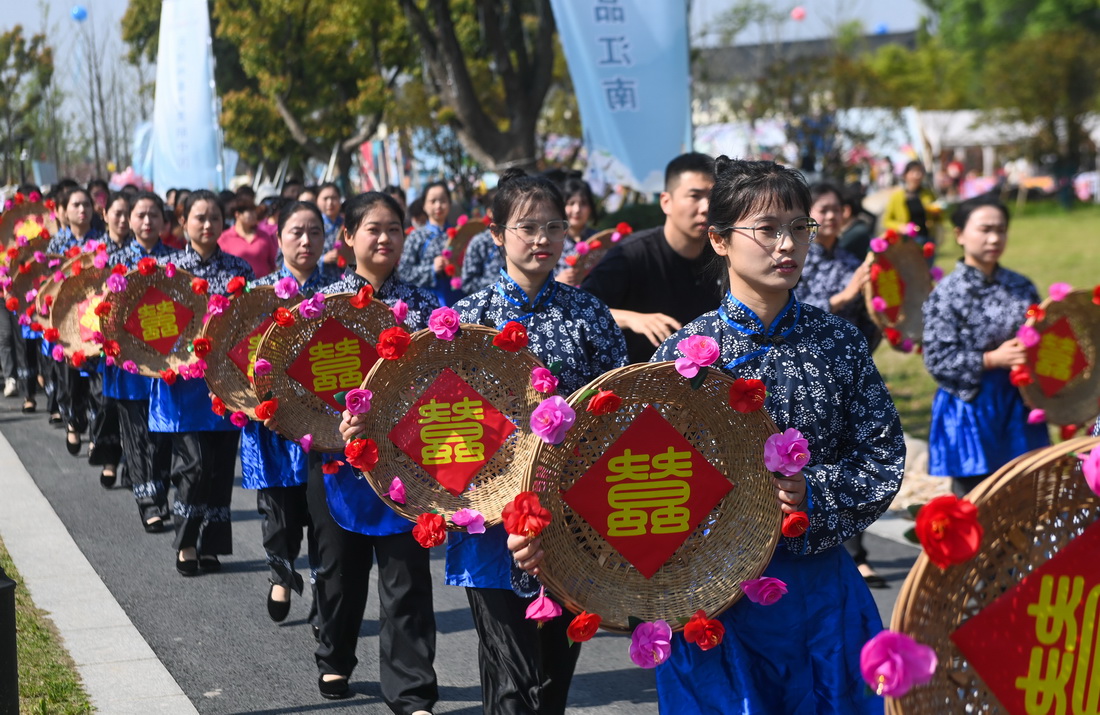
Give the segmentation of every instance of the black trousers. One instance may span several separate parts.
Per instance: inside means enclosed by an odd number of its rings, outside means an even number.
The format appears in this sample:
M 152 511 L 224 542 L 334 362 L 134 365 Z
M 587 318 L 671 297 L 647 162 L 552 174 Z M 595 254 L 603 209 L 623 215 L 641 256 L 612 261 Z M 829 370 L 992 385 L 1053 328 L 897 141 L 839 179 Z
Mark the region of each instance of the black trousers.
M 570 646 L 566 630 L 571 620 L 567 613 L 538 627 L 537 622 L 526 618 L 526 609 L 532 600 L 519 597 L 510 590 L 487 588 L 466 588 L 467 594 L 479 639 L 478 656 L 484 712 L 490 715 L 563 715 L 566 710 L 568 692 L 580 651 L 579 642 Z
M 316 602 L 321 621 L 318 647 L 315 654 L 319 673 L 350 676 L 357 663 L 355 651 L 366 602 L 371 568 L 377 560 L 380 609 L 379 624 L 379 680 L 383 698 L 394 713 L 406 714 L 421 709 L 431 711 L 439 697 L 434 665 L 436 633 L 428 550 L 420 547 L 409 533 L 386 536 L 369 536 L 345 530 L 334 521 L 328 508 L 320 459 L 311 454 L 307 489 L 310 513 L 317 536 L 319 562 L 316 581 Z
M 17 378 L 16 352 L 17 344 L 14 333 L 22 331 L 13 312 L 4 309 L 4 314 L 8 317 L 0 316 L 0 378 Z
M 43 354 L 39 346 L 41 341 L 36 340 L 33 358 L 37 365 L 35 380 L 35 389 L 39 378 L 42 382 L 42 387 L 46 400 L 46 410 L 49 415 L 59 414 L 58 395 L 57 386 L 60 380 L 61 363 L 55 361 L 49 356 Z
M 968 494 L 991 475 L 983 475 L 967 477 L 952 477 L 952 492 L 956 497 L 961 498 L 967 497 Z
M 172 450 L 170 434 L 148 431 L 149 400 L 116 400 L 120 425 L 122 444 L 133 492 L 142 522 L 155 517 L 166 519 L 169 515 L 167 499 L 170 480 Z
M 103 375 L 97 371 L 92 371 L 87 378 L 90 422 L 89 441 L 95 448 L 90 448 L 88 460 L 93 466 L 118 465 L 122 456 L 122 450 L 119 415 L 117 402 L 103 394 Z
M 88 431 L 90 401 L 89 378 L 80 374 L 80 370 L 65 363 L 59 363 L 58 380 L 56 385 L 58 406 L 63 419 L 70 429 L 82 433 Z
M 852 557 L 857 566 L 868 563 L 867 557 L 868 555 L 863 543 L 863 532 L 860 532 L 844 542 L 844 546 Z
M 24 337 L 20 326 L 16 323 L 13 335 L 16 376 L 21 387 L 24 398 L 28 400 L 34 399 L 38 391 L 39 359 L 41 352 L 41 340 L 37 338 L 33 339 L 28 339 Z
M 300 595 L 303 591 L 303 581 L 293 566 L 299 552 L 304 532 L 306 536 L 308 559 L 311 571 L 315 571 L 318 562 L 315 532 L 308 508 L 307 489 L 305 484 L 291 487 L 268 487 L 257 490 L 257 509 L 263 518 L 262 529 L 263 542 L 271 572 L 270 579 L 271 583 L 293 589 Z
M 174 546 L 176 550 L 192 547 L 196 548 L 199 555 L 223 555 L 232 553 L 230 510 L 235 461 L 240 432 L 233 430 L 171 433 L 172 453 L 171 479 L 177 490 L 173 510 L 173 520 L 176 532 Z

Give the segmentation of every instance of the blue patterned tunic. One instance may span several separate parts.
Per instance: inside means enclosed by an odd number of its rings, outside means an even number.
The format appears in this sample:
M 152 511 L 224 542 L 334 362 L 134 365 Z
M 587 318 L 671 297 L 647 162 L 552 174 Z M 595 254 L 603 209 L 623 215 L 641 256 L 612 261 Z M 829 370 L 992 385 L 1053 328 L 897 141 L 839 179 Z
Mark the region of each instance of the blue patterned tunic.
M 62 255 L 73 246 L 83 246 L 92 241 L 110 242 L 102 228 L 92 226 L 86 234 L 80 238 L 75 237 L 70 227 L 62 227 L 50 240 L 46 252 Z
M 228 415 L 219 417 L 212 412 L 208 386 L 204 378 L 186 380 L 179 378 L 170 386 L 162 380 L 154 380 L 150 397 L 149 430 L 157 432 L 227 431 L 238 429 L 230 423 Z M 244 260 L 229 254 L 216 247 L 210 257 L 205 260 L 189 246 L 183 251 L 157 259 L 160 264 L 171 262 L 179 268 L 208 281 L 208 294 L 225 293 L 229 281 L 237 275 L 251 281 L 254 276 L 251 266 Z
M 461 300 L 453 307 L 460 313 L 462 321 L 500 329 L 509 321 L 519 321 L 527 327 L 529 339 L 528 349 L 546 364 L 560 363 L 558 394 L 566 397 L 600 375 L 612 369 L 626 365 L 628 361 L 625 340 L 606 306 L 587 292 L 558 282 L 549 277 L 534 301 L 503 271 L 496 283 Z M 502 526 L 496 525 L 481 535 L 451 533 L 448 540 L 445 581 L 450 585 L 508 589 L 512 588 L 511 559 L 506 546 L 507 535 Z
M 347 530 L 373 536 L 383 536 L 411 531 L 414 524 L 399 516 L 380 499 L 358 470 L 344 463 L 335 474 L 325 474 L 324 479 L 329 510 L 337 524 Z M 402 282 L 392 273 L 374 293 L 374 298 L 392 307 L 400 299 L 408 305 L 408 311 L 404 326 L 410 333 L 425 328 L 431 312 L 438 307 L 437 297 L 428 290 Z M 356 273 L 349 273 L 326 289 L 326 294 L 355 293 L 369 281 Z M 331 457 L 322 457 L 327 461 L 344 459 L 342 454 Z
M 811 243 L 799 282 L 795 289 L 798 299 L 801 303 L 815 306 L 827 312 L 833 312 L 830 307 L 830 299 L 845 289 L 855 272 L 862 264 L 861 260 L 843 249 L 835 246 L 831 251 L 817 242 Z M 878 329 L 868 314 L 861 293 L 857 298 L 835 314 L 856 325 L 872 347 L 878 338 Z
M 763 575 L 781 579 L 790 589 L 781 602 L 782 623 L 775 623 L 777 612 L 743 598 L 721 616 L 727 632 L 720 646 L 706 653 L 675 635 L 671 659 L 656 669 L 661 712 L 728 712 L 726 705 L 736 701 L 738 713 L 882 713 L 882 700 L 867 692 L 859 673 L 859 648 L 882 627 L 874 601 L 850 557 L 839 544 L 868 527 L 886 510 L 901 484 L 906 454 L 899 417 L 859 331 L 847 320 L 791 299 L 767 329 L 750 309 L 727 292 L 719 310 L 705 314 L 668 338 L 653 357 L 654 362 L 681 357 L 676 344 L 689 335 L 708 335 L 720 343 L 720 368 L 732 377 L 761 379 L 767 387 L 766 409 L 780 429 L 796 428 L 808 439 L 811 458 L 804 470 L 810 527 L 801 538 L 783 538 Z
M 1027 424 L 1028 411 L 1017 388 L 1010 384 L 1008 369 L 983 369 L 983 355 L 1012 338 L 1023 323 L 1028 306 L 1041 301 L 1035 287 L 1027 277 L 998 266 L 991 276 L 960 261 L 953 272 L 937 285 L 923 306 L 923 357 L 926 368 L 940 386 L 933 401 L 929 441 L 929 474 L 940 476 L 966 477 L 989 474 L 1018 455 L 1050 443 L 1045 424 Z
M 472 237 L 469 243 L 464 257 L 461 276 L 463 289 L 469 293 L 473 293 L 493 284 L 497 281 L 501 269 L 505 268 L 505 262 L 502 251 L 493 243 L 492 234 L 488 229 Z
M 327 253 L 337 247 L 337 242 L 344 224 L 343 216 L 338 215 L 334 220 L 323 214 L 322 214 L 324 233 L 323 254 Z
M 429 223 L 414 230 L 406 237 L 403 252 L 397 268 L 397 277 L 403 282 L 434 290 L 437 281 L 433 263 L 436 256 L 441 256 L 446 244 L 448 237 L 444 228 Z

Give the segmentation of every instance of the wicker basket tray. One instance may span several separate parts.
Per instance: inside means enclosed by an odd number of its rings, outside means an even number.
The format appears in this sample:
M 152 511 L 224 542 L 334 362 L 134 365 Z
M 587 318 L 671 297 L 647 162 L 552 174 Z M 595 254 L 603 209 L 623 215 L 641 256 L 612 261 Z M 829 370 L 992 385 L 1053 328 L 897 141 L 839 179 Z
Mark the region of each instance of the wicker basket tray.
M 177 268 L 172 278 L 168 276 L 164 266 L 159 266 L 148 276 L 135 269 L 126 274 L 127 287 L 119 293 L 107 293 L 112 306 L 108 315 L 101 318 L 101 328 L 105 339 L 118 341 L 121 353 L 118 362 L 133 360 L 142 376 L 157 378 L 165 370 L 177 370 L 181 365 L 193 362 L 193 355 L 189 350 L 193 340 L 200 333 L 207 306 L 208 296 L 194 293 L 191 288 L 192 274 Z M 177 326 L 177 334 L 164 336 L 161 351 L 125 328 L 126 324 L 136 317 L 139 306 L 150 289 L 155 289 L 190 312 L 189 320 Z
M 449 521 L 456 511 L 463 508 L 476 509 L 484 516 L 486 527 L 499 523 L 502 510 L 523 489 L 524 473 L 540 439 L 530 432 L 530 414 L 546 396 L 531 388 L 531 371 L 542 363 L 526 349 L 510 353 L 491 345 L 498 331 L 478 325 L 463 324 L 452 341 L 437 339 L 428 329 L 416 332 L 406 353 L 398 360 L 380 360 L 372 370 L 363 386 L 373 392 L 372 409 L 365 415 L 368 420 L 362 433 L 376 442 L 379 450 L 378 466 L 366 476 L 372 487 L 393 510 L 414 522 L 420 514 L 434 510 L 445 517 L 449 530 L 464 530 Z M 449 369 L 516 427 L 490 456 L 486 446 L 487 462 L 472 475 L 468 487 L 457 495 L 451 492 L 391 439 L 391 433 L 442 375 Z M 406 503 L 393 502 L 387 494 L 394 477 L 400 477 L 406 489 Z
M 11 257 L 5 256 L 8 274 L 12 282 L 6 294 L 16 298 L 18 303 L 17 314 L 23 315 L 29 306 L 34 305 L 38 289 L 57 268 L 49 268 L 49 261 L 60 258 L 53 254 L 47 254 L 48 239 L 41 238 L 29 241 L 21 247 L 17 247 L 15 253 Z M 35 290 L 30 301 L 27 300 L 28 292 Z
M 265 359 L 273 366 L 268 374 L 254 377 L 253 406 L 269 394 L 280 400 L 272 428 L 286 438 L 297 442 L 307 434 L 312 436 L 312 451 L 342 453 L 345 444 L 338 431 L 342 410 L 290 375 L 309 354 L 312 344 L 320 331 L 332 321 L 362 341 L 369 349 L 359 345 L 356 362 L 333 378 L 339 391 L 361 386 L 376 357 L 374 346 L 381 331 L 395 325 L 392 310 L 376 299 L 361 309 L 353 307 L 349 301 L 355 294 L 341 293 L 326 296 L 322 315 L 313 319 L 302 319 L 297 307 L 291 311 L 296 321 L 285 327 L 274 322 L 267 330 L 257 349 L 256 360 Z M 353 382 L 346 381 L 349 375 L 358 375 Z
M 92 312 L 96 304 L 107 297 L 105 281 L 110 272 L 109 268 L 98 269 L 94 265 L 94 255 L 85 253 L 75 257 L 65 264 L 63 271 L 65 278 L 57 287 L 50 319 L 52 326 L 58 330 L 60 343 L 68 354 L 79 350 L 90 356 L 100 353 L 101 345 L 92 339 L 91 332 L 101 331 L 100 319 Z M 80 273 L 73 275 L 72 270 L 75 265 L 80 265 Z
M 541 533 L 545 556 L 539 578 L 553 594 L 575 613 L 584 610 L 601 615 L 604 629 L 630 633 L 632 619 L 650 621 L 663 618 L 674 627 L 701 608 L 712 618 L 742 597 L 740 582 L 759 577 L 771 558 L 779 538 L 782 518 L 769 472 L 763 462 L 765 440 L 778 430 L 764 409 L 743 415 L 728 405 L 731 378 L 712 368 L 702 386 L 695 391 L 670 362 L 629 366 L 610 371 L 568 400 L 577 412 L 576 422 L 560 446 L 540 444 L 527 474 L 527 483 L 553 515 L 550 525 Z M 624 555 L 567 503 L 565 494 L 610 450 L 648 405 L 653 407 L 732 487 L 649 579 L 645 577 Z M 586 411 L 583 398 L 587 388 L 612 391 L 623 399 L 620 410 L 600 417 Z
M 611 236 L 615 233 L 615 229 L 609 228 L 594 234 L 583 242 L 589 246 L 589 250 L 583 254 L 576 254 L 576 261 L 573 265 L 577 277 L 575 285 L 580 285 L 613 246 Z
M 42 228 L 52 237 L 60 229 L 54 212 L 47 209 L 43 203 L 25 203 L 5 212 L 0 217 L 0 248 L 5 249 L 16 244 L 16 237 L 22 237 L 31 240 L 40 237 Z
M 1071 361 L 1062 367 L 1082 367 L 1080 371 L 1061 387 L 1057 383 L 1044 385 L 1044 379 L 1039 378 L 1037 368 L 1045 350 L 1042 342 L 1028 351 L 1027 366 L 1036 378 L 1030 385 L 1022 386 L 1020 390 L 1026 403 L 1031 407 L 1044 409 L 1048 421 L 1061 425 L 1091 425 L 1100 413 L 1100 312 L 1100 306 L 1094 304 L 1092 291 L 1073 291 L 1061 301 L 1046 300 L 1042 305 L 1045 314 L 1042 322 L 1030 317 L 1026 324 L 1043 333 L 1052 329 L 1059 331 L 1064 330 L 1067 324 L 1076 343 L 1079 354 L 1084 362 Z
M 874 258 L 873 266 L 878 264 L 879 270 L 888 271 L 892 267 L 903 285 L 900 305 L 893 306 L 884 312 L 875 309 L 874 300 L 880 294 L 871 280 L 865 285 L 863 291 L 868 313 L 875 324 L 881 329 L 892 328 L 900 332 L 902 338 L 918 343 L 922 340 L 923 326 L 922 306 L 932 291 L 932 282 L 927 261 L 924 257 L 922 247 L 910 238 L 903 237 L 888 246 L 884 252 L 872 254 Z
M 65 277 L 71 274 L 71 263 L 81 259 L 77 258 L 65 260 L 61 257 L 62 263 L 47 274 L 39 288 L 35 300 L 35 310 L 43 325 L 52 324 L 51 319 L 52 306 Z M 60 271 L 63 281 L 54 281 L 54 275 Z M 55 258 L 60 258 L 51 253 L 49 263 Z
M 1043 564 L 1100 517 L 1100 498 L 1089 489 L 1081 473 L 1080 461 L 1072 452 L 1086 452 L 1100 444 L 1100 438 L 1082 437 L 1028 453 L 1001 468 L 967 497 L 975 504 L 984 533 L 981 552 L 968 563 L 940 570 L 922 552 L 906 580 L 895 606 L 891 627 L 935 649 L 940 663 L 931 682 L 913 689 L 903 698 L 887 700 L 887 711 L 893 715 L 968 712 L 1002 713 L 1007 712 L 953 642 L 950 634 Z
M 461 275 L 461 268 L 463 264 L 466 251 L 472 238 L 488 229 L 488 225 L 478 219 L 470 220 L 457 230 L 454 238 L 449 238 L 445 245 L 446 249 L 451 251 L 450 262 L 458 268 L 457 273 Z
M 256 347 L 271 323 L 271 317 L 277 307 L 293 307 L 297 299 L 280 300 L 272 286 L 257 286 L 231 299 L 228 309 L 218 315 L 209 317 L 203 325 L 201 336 L 211 340 L 211 349 L 207 356 L 206 379 L 211 392 L 223 400 L 229 412 L 241 411 L 254 420 L 257 397 L 252 381 L 250 366 L 256 352 L 247 348 L 241 343 L 255 334 Z

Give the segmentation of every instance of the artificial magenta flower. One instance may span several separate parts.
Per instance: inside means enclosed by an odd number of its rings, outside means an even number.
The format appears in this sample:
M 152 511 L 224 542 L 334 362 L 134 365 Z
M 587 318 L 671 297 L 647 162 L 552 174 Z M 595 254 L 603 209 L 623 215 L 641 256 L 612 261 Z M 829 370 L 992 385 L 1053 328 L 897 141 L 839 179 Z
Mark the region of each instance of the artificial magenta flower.
M 463 508 L 454 513 L 451 520 L 455 525 L 466 527 L 467 532 L 473 534 L 480 534 L 485 533 L 484 516 L 476 509 Z
M 532 369 L 531 378 L 531 387 L 540 393 L 551 394 L 556 391 L 558 384 L 558 380 L 549 369 L 542 367 L 536 367 Z
M 404 504 L 406 503 L 406 493 L 404 485 L 402 481 L 399 477 L 394 477 L 392 480 L 388 490 L 387 495 L 391 500 L 397 503 Z
M 279 299 L 285 300 L 289 299 L 299 293 L 299 287 L 296 279 L 292 276 L 287 276 L 275 282 L 274 291 Z
M 880 696 L 903 697 L 912 687 L 929 682 L 933 676 L 937 666 L 937 656 L 931 647 L 918 643 L 905 634 L 884 630 L 867 642 L 861 650 L 860 661 L 861 674 L 869 686 Z
M 311 320 L 320 317 L 324 310 L 325 295 L 322 293 L 316 293 L 315 295 L 299 304 L 298 311 L 303 318 Z
M 547 621 L 554 619 L 561 615 L 562 611 L 561 607 L 554 601 L 546 596 L 544 587 L 540 589 L 539 596 L 533 600 L 526 610 L 526 618 L 532 620 L 536 620 L 540 626 Z
M 1051 285 L 1049 289 L 1050 299 L 1056 302 L 1064 300 L 1065 298 L 1073 289 L 1070 284 L 1062 282 L 1058 282 Z
M 782 580 L 770 577 L 763 577 L 755 579 L 743 581 L 740 585 L 746 597 L 754 603 L 765 606 L 770 606 L 782 598 L 788 591 L 787 585 Z
M 1100 446 L 1092 449 L 1088 455 L 1081 457 L 1082 461 L 1082 470 L 1087 484 L 1094 493 L 1100 495 Z
M 663 620 L 643 623 L 636 627 L 631 637 L 631 642 L 629 653 L 632 662 L 643 668 L 654 668 L 667 660 L 671 653 L 671 628 L 667 622 Z
M 530 427 L 533 433 L 548 444 L 560 444 L 564 439 L 566 434 L 575 422 L 576 414 L 564 399 L 556 395 L 543 400 L 533 411 L 530 420 Z
M 790 428 L 783 432 L 769 436 L 765 443 L 764 458 L 766 468 L 770 471 L 779 473 L 789 477 L 799 473 L 808 462 L 810 456 L 808 446 L 808 442 L 798 430 Z
M 457 311 L 448 307 L 441 307 L 434 310 L 431 314 L 428 321 L 428 328 L 438 339 L 447 340 L 453 340 L 459 329 L 460 323 L 460 317 Z
M 399 299 L 395 302 L 391 308 L 393 314 L 396 322 L 399 324 L 404 323 L 408 313 L 408 305 L 404 301 Z
M 695 378 L 700 369 L 714 363 L 720 355 L 718 343 L 711 337 L 699 335 L 694 335 L 677 342 L 677 348 L 685 357 L 676 359 L 675 364 L 676 370 L 686 378 Z
M 1024 346 L 1029 348 L 1033 347 L 1039 343 L 1041 338 L 1040 333 L 1034 327 L 1027 325 L 1022 325 L 1017 332 L 1017 337 Z
M 361 415 L 370 411 L 373 394 L 371 391 L 358 388 L 347 391 L 345 398 L 345 406 L 349 413 L 354 416 Z

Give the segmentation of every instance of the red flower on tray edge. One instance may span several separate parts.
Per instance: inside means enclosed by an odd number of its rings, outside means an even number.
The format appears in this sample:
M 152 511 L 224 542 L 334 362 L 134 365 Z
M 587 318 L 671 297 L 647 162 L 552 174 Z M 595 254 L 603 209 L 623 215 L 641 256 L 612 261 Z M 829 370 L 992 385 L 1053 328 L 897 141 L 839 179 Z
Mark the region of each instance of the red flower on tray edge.
M 980 549 L 983 536 L 983 528 L 977 518 L 977 508 L 969 501 L 950 494 L 935 498 L 920 508 L 916 516 L 915 532 L 929 560 L 942 569 L 965 562 L 974 557 Z

